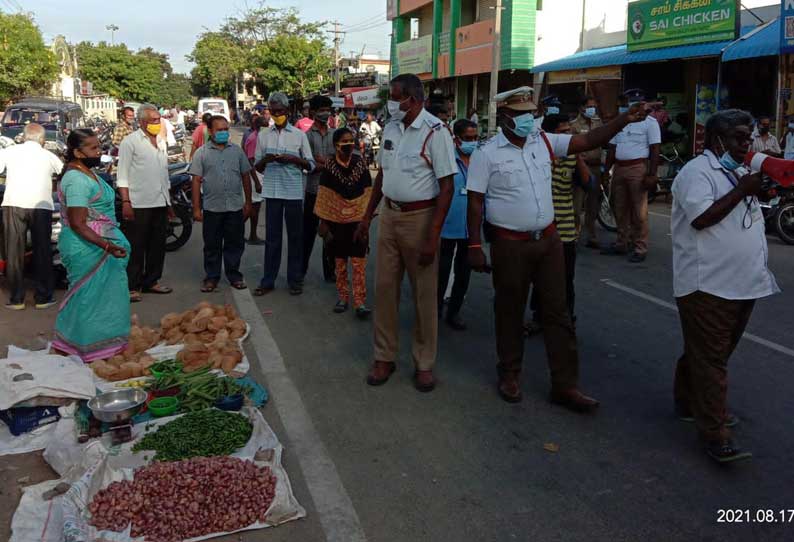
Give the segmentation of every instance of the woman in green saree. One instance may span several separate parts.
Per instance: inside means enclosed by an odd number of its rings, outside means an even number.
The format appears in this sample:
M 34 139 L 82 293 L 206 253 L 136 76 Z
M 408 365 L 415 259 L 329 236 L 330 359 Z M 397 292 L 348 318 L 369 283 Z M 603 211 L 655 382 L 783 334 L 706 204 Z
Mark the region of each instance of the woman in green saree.
M 91 130 L 77 129 L 72 131 L 67 139 L 66 164 L 58 189 L 63 227 L 59 240 L 61 259 L 67 270 L 70 287 L 60 306 L 56 322 L 53 348 L 60 352 L 78 356 L 86 362 L 109 358 L 123 350 L 127 344 L 130 328 L 130 309 L 126 270 L 130 245 L 120 230 L 115 219 L 115 192 L 104 180 L 93 173 L 91 169 L 100 165 L 101 148 L 98 139 Z

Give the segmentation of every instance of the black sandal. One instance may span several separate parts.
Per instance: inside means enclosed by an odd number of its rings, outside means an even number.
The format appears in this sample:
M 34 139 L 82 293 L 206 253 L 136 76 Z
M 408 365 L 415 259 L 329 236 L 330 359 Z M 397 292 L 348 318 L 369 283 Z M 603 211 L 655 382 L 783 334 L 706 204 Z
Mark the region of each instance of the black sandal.
M 231 286 L 235 289 L 240 290 L 244 290 L 248 288 L 245 282 L 243 281 L 236 281 L 231 283 Z
M 205 280 L 202 284 L 200 291 L 204 293 L 210 293 L 216 291 L 218 286 L 218 283 L 214 281 L 209 280 Z
M 259 297 L 263 296 L 272 292 L 275 289 L 272 287 L 266 288 L 260 286 L 255 289 L 253 295 Z

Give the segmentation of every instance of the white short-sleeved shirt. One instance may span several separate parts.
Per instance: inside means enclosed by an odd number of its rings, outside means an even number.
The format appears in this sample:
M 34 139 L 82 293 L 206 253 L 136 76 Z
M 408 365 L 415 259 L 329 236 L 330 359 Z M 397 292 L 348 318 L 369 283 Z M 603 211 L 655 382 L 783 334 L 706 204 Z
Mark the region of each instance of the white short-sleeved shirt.
M 778 141 L 774 135 L 768 134 L 765 140 L 760 134 L 756 134 L 753 139 L 751 150 L 755 152 L 763 152 L 770 151 L 776 153 L 780 153 L 782 152 Z
M 407 129 L 401 121 L 391 120 L 383 130 L 381 149 L 378 155 L 378 162 L 383 171 L 383 195 L 394 201 L 404 203 L 433 199 L 441 192 L 437 180 L 458 173 L 458 169 L 455 154 L 455 146 L 449 131 L 440 120 L 423 109 Z M 432 168 L 420 154 L 427 139 L 425 154 L 432 164 Z
M 493 225 L 519 232 L 539 231 L 550 225 L 555 220 L 551 184 L 552 180 L 551 159 L 548 148 L 539 131 L 527 137 L 523 149 L 516 147 L 500 132 L 472 154 L 468 172 L 467 190 L 485 194 L 486 221 Z M 567 156 L 572 136 L 560 134 L 545 134 L 555 156 Z
M 719 223 L 698 231 L 690 224 L 715 202 L 734 189 L 737 178 L 721 166 L 717 157 L 709 150 L 691 161 L 679 172 L 672 185 L 673 201 L 671 224 L 673 248 L 674 297 L 681 297 L 699 290 L 728 300 L 745 300 L 762 298 L 779 292 L 779 288 L 767 265 L 768 253 L 764 220 L 757 198 L 747 198 L 739 204 Z M 739 177 L 747 171 L 742 168 L 736 171 Z M 750 220 L 752 225 L 746 228 Z
M 53 210 L 52 187 L 53 176 L 59 173 L 63 167 L 61 160 L 53 153 L 43 148 L 38 142 L 28 141 L 20 145 L 13 145 L 0 151 L 0 172 L 6 171 L 6 187 L 2 207 L 17 207 L 25 209 L 40 209 Z
M 794 133 L 790 132 L 787 132 L 784 140 L 785 144 L 784 155 L 784 159 L 789 160 L 794 160 Z
M 610 141 L 610 144 L 616 145 L 616 159 L 622 161 L 634 160 L 649 157 L 650 153 L 649 146 L 661 143 L 661 131 L 658 122 L 652 117 L 648 116 L 644 121 L 631 123 L 628 125 Z
M 168 169 L 167 144 L 161 137 L 156 137 L 157 149 L 153 146 L 148 135 L 141 128 L 128 136 L 122 141 L 119 147 L 119 159 L 117 171 L 117 188 L 128 188 L 132 208 L 156 208 L 170 205 L 170 183 Z

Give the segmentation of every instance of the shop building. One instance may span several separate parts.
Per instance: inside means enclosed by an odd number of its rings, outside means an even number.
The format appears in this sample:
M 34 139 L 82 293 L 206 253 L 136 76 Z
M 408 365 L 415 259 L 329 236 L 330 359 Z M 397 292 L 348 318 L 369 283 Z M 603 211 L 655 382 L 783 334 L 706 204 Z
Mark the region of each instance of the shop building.
M 558 59 L 536 64 L 532 69 L 536 86 L 544 94 L 556 93 L 568 105 L 567 112 L 573 114 L 580 98 L 588 93 L 598 99 L 602 115 L 608 118 L 617 113 L 617 98 L 624 89 L 643 88 L 649 97 L 665 98 L 667 110 L 673 120 L 679 119 L 687 133 L 690 150 L 697 152 L 702 148 L 702 129 L 708 116 L 719 109 L 738 107 L 759 115 L 770 115 L 778 121 L 790 107 L 786 98 L 791 96 L 792 76 L 784 70 L 790 63 L 788 56 L 780 57 L 780 3 L 759 7 L 760 2 L 720 2 L 713 0 L 690 2 L 676 2 L 664 0 L 639 0 L 635 2 L 624 2 L 624 25 L 621 43 L 587 48 L 580 46 L 578 51 Z M 581 35 L 581 46 L 587 46 L 587 36 L 596 30 L 584 28 Z M 621 33 L 601 32 L 601 38 L 614 39 Z M 695 24 L 708 19 L 708 25 Z

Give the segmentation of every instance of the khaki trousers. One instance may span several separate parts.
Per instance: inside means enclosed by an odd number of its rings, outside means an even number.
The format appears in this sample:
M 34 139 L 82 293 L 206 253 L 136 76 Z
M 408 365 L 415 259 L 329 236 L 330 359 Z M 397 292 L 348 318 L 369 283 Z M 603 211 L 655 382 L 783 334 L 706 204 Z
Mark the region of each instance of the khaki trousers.
M 597 234 L 596 223 L 600 208 L 601 198 L 601 176 L 602 174 L 600 166 L 588 166 L 591 174 L 591 183 L 588 191 L 586 194 L 579 188 L 576 190 L 585 194 L 585 212 L 584 229 L 587 235 L 587 240 L 597 241 Z
M 557 232 L 538 241 L 494 240 L 491 245 L 495 298 L 494 305 L 498 362 L 497 369 L 500 375 L 511 374 L 517 377 L 520 373 L 523 359 L 525 339 L 523 333 L 524 314 L 531 284 L 538 290 L 544 339 L 553 388 L 562 390 L 577 386 L 578 377 L 578 353 L 575 335 L 567 305 L 566 290 L 566 268 L 562 243 Z
M 684 353 L 678 361 L 675 374 L 674 397 L 679 410 L 691 412 L 701 436 L 708 441 L 725 440 L 731 437 L 730 429 L 726 427 L 727 375 L 727 363 L 743 334 L 754 307 L 755 300 L 729 300 L 699 291 L 677 299 L 684 342 Z
M 398 356 L 399 344 L 399 308 L 403 276 L 407 272 L 411 286 L 415 315 L 412 355 L 415 366 L 420 370 L 431 370 L 436 360 L 438 323 L 437 314 L 438 254 L 431 265 L 420 267 L 418 263 L 420 251 L 430 229 L 435 207 L 409 212 L 394 211 L 384 204 L 381 210 L 377 244 L 375 283 L 374 330 L 374 353 L 376 361 L 395 362 Z
M 643 162 L 627 166 L 615 166 L 612 182 L 612 195 L 618 231 L 616 245 L 621 248 L 632 249 L 639 254 L 645 254 L 648 250 L 648 239 L 649 235 L 647 191 L 644 185 L 644 178 L 647 172 L 647 162 Z

